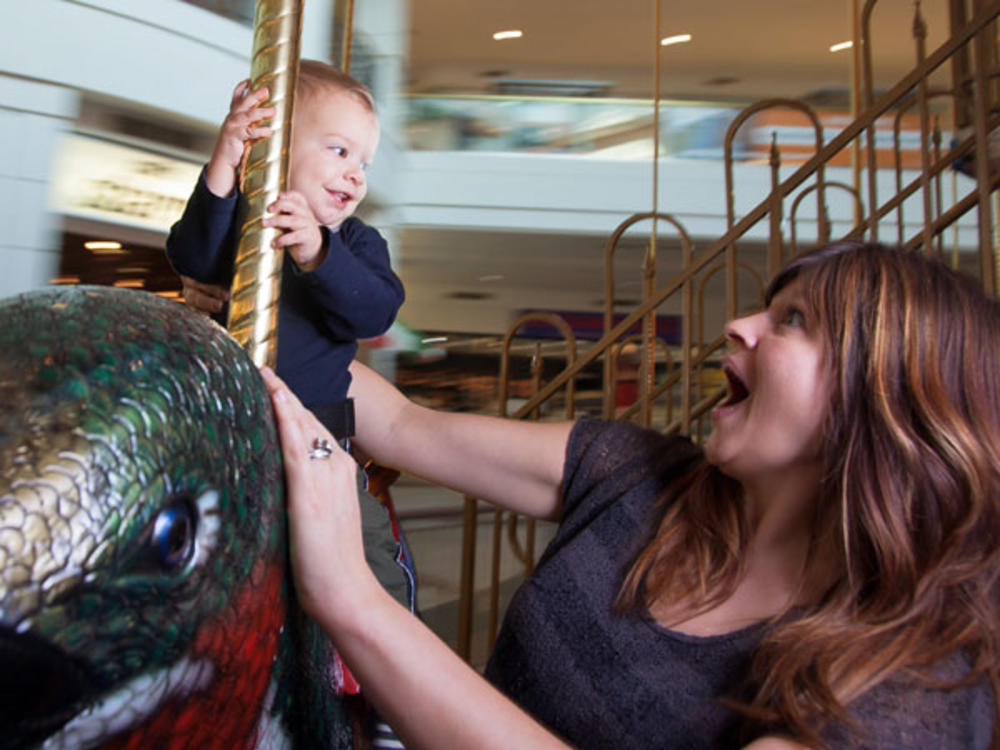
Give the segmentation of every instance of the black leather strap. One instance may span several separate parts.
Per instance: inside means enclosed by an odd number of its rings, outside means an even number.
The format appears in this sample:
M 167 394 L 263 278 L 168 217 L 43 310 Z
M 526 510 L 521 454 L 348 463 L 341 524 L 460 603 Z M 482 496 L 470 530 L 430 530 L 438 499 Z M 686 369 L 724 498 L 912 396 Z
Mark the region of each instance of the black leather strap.
M 311 407 L 313 413 L 338 441 L 354 436 L 355 430 L 355 425 L 353 399 L 349 398 L 333 404 L 320 405 Z

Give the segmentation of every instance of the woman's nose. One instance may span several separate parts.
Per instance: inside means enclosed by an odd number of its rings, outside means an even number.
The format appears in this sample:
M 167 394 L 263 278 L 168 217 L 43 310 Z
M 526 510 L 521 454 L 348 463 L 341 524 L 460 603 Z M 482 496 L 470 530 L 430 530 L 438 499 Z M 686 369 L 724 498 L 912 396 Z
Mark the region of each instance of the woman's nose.
M 762 312 L 756 314 L 735 319 L 728 322 L 724 328 L 725 338 L 730 342 L 751 349 L 756 346 L 759 336 L 760 325 L 766 313 Z

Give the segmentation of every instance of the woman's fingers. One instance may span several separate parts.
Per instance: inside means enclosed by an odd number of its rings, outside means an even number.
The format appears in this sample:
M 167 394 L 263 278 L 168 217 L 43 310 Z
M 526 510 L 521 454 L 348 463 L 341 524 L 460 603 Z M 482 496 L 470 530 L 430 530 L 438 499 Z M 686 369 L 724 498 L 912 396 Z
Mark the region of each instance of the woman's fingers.
M 291 560 L 299 598 L 306 611 L 315 616 L 335 616 L 348 608 L 373 580 L 364 558 L 355 476 L 357 468 L 352 458 L 335 442 L 330 434 L 271 370 L 262 367 L 261 372 L 270 393 L 275 410 L 284 459 L 288 497 Z
M 300 460 L 300 449 L 304 444 L 302 420 L 313 415 L 304 409 L 297 397 L 290 391 L 285 383 L 269 368 L 264 367 L 261 372 L 270 393 L 277 417 L 279 436 L 287 464 L 290 459 Z M 316 421 L 316 428 L 323 433 L 317 436 L 332 441 L 331 435 Z

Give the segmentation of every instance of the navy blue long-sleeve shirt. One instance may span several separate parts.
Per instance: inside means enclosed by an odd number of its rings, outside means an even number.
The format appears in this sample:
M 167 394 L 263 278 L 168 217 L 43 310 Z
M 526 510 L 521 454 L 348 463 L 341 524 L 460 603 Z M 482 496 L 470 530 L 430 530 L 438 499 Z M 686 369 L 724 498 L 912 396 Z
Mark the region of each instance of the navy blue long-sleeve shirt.
M 322 264 L 312 272 L 301 271 L 286 253 L 282 273 L 278 323 L 277 373 L 306 406 L 330 405 L 345 398 L 351 378 L 347 369 L 357 350 L 357 339 L 377 336 L 389 329 L 404 298 L 404 287 L 390 266 L 387 244 L 378 232 L 357 218 L 350 217 L 335 232 L 321 226 L 328 252 Z M 230 285 L 239 236 L 238 197 L 218 198 L 208 189 L 202 173 L 179 221 L 172 226 L 166 244 L 167 256 L 176 272 L 204 283 Z

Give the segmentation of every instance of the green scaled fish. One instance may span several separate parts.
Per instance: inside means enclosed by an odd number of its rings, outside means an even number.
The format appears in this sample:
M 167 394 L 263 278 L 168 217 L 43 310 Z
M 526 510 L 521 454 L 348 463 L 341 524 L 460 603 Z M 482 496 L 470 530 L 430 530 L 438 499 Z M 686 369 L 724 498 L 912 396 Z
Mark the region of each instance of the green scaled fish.
M 268 393 L 252 361 L 221 327 L 175 303 L 146 293 L 99 287 L 61 287 L 0 301 L 0 748 L 220 748 L 351 747 L 352 735 L 346 709 L 332 691 L 336 661 L 326 640 L 296 607 L 288 573 L 281 459 Z

